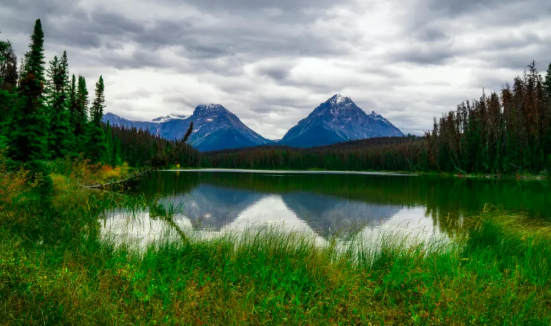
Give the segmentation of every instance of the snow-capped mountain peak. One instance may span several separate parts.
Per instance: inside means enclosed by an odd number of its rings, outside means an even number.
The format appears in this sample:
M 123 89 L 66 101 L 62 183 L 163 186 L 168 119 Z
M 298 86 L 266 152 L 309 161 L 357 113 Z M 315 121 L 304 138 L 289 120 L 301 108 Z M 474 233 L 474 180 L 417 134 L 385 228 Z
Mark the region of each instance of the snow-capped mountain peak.
M 349 105 L 352 103 L 353 103 L 350 97 L 343 96 L 339 93 L 338 93 L 325 102 L 326 103 L 338 108 L 341 108 Z
M 368 115 L 351 100 L 351 98 L 336 94 L 325 102 L 320 104 L 308 117 L 300 121 L 298 125 L 289 130 L 280 143 L 298 147 L 308 147 L 332 144 L 333 143 L 351 140 L 377 137 L 402 136 L 402 132 L 384 118 L 374 112 Z
M 187 118 L 187 116 L 185 115 L 180 115 L 173 113 L 171 113 L 171 114 L 153 119 L 151 122 L 156 123 L 163 123 L 172 120 L 183 120 Z
M 214 104 L 210 103 L 212 104 L 202 104 L 196 107 L 195 111 L 197 112 L 201 112 L 220 111 L 228 111 L 222 105 L 218 104 Z
M 172 140 L 177 140 L 182 139 L 192 121 L 194 125 L 193 131 L 188 142 L 200 151 L 221 150 L 225 149 L 255 146 L 271 143 L 271 141 L 262 137 L 242 123 L 238 117 L 221 105 L 217 104 L 198 105 L 190 117 L 174 114 L 157 118 L 152 121 L 146 121 L 142 122 L 126 120 L 108 112 L 104 117 L 104 122 L 109 122 L 113 125 L 132 127 L 149 131 L 151 134 L 158 135 L 164 138 Z

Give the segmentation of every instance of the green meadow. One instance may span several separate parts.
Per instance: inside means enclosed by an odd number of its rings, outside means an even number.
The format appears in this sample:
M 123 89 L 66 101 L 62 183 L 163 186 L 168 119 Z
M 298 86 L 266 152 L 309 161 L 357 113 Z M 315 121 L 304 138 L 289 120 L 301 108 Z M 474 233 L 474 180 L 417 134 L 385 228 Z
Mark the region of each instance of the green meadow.
M 406 235 L 391 233 L 382 236 L 377 243 L 352 238 L 344 247 L 336 237 L 330 237 L 324 246 L 316 245 L 311 237 L 298 233 L 284 233 L 269 229 L 247 232 L 239 237 L 229 235 L 205 241 L 179 232 L 176 240 L 158 241 L 140 249 L 125 244 L 119 245 L 100 236 L 102 212 L 115 209 L 139 210 L 156 204 L 143 196 L 85 189 L 82 184 L 120 177 L 130 172 L 90 169 L 85 164 L 69 166 L 58 163 L 52 167 L 53 195 L 47 199 L 28 181 L 26 172 L 1 172 L 0 222 L 0 322 L 7 325 L 34 324 L 170 325 L 175 324 L 200 325 L 262 325 L 285 324 L 310 325 L 380 325 L 384 324 L 443 325 L 491 324 L 496 325 L 549 325 L 551 321 L 551 267 L 550 227 L 547 223 L 489 208 L 470 219 L 450 241 L 409 242 Z M 155 218 L 171 221 L 171 209 L 157 208 Z

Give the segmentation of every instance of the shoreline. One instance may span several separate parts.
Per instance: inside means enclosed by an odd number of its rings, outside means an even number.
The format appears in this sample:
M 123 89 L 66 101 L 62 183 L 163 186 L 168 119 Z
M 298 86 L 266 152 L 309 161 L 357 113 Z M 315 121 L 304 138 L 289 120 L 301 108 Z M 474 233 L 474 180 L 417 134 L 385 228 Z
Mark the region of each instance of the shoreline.
M 185 169 L 180 168 L 178 169 L 160 169 L 157 171 L 166 172 L 203 172 L 226 173 L 247 173 L 276 174 L 326 174 L 349 175 L 369 175 L 392 176 L 416 176 L 439 177 L 445 178 L 449 177 L 469 179 L 512 180 L 540 180 L 544 181 L 548 179 L 548 177 L 539 175 L 512 175 L 490 174 L 459 174 L 431 172 L 414 172 L 398 171 L 394 172 L 388 171 L 343 171 L 321 170 L 273 170 L 251 169 L 239 169 L 217 168 L 193 168 Z
M 320 170 L 269 170 L 247 169 L 234 169 L 212 168 L 197 169 L 163 169 L 157 170 L 163 172 L 204 172 L 227 173 L 248 173 L 271 174 L 328 174 L 351 175 L 373 175 L 396 176 L 417 176 L 420 175 L 415 173 L 397 172 L 386 172 L 382 171 L 378 172 L 360 171 L 342 171 Z

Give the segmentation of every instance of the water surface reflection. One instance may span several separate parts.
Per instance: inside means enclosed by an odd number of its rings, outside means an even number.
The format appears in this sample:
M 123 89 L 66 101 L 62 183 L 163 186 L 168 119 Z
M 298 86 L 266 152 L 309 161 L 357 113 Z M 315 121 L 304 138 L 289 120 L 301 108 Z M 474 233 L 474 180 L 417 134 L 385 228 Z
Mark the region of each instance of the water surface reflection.
M 248 229 L 277 228 L 286 232 L 298 232 L 315 237 L 318 243 L 322 243 L 334 234 L 343 239 L 349 239 L 355 236 L 366 238 L 385 232 L 404 231 L 414 238 L 441 237 L 455 232 L 470 215 L 479 213 L 485 205 L 493 205 L 506 210 L 522 212 L 536 218 L 549 218 L 550 203 L 547 181 L 512 181 L 468 180 L 385 175 L 266 174 L 250 173 L 180 172 L 159 172 L 140 182 L 135 192 L 144 194 L 148 199 L 159 198 L 159 204 L 174 210 L 173 219 L 176 225 L 187 233 L 202 238 L 218 237 L 228 232 L 241 232 Z M 170 233 L 171 226 L 164 220 L 150 217 L 149 211 L 138 212 L 115 211 L 107 212 L 102 224 L 103 237 L 120 241 L 136 241 L 143 245 L 162 238 L 177 236 Z

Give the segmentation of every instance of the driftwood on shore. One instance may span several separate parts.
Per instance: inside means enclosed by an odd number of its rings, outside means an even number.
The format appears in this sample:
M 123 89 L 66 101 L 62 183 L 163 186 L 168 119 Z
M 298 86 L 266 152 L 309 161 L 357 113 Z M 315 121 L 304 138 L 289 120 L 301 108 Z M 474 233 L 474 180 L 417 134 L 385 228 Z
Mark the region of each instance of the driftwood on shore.
M 88 185 L 84 185 L 85 188 L 92 189 L 105 189 L 109 188 L 113 186 L 121 186 L 125 187 L 126 186 L 131 182 L 138 178 L 151 172 L 157 170 L 155 169 L 149 169 L 136 174 L 135 174 L 125 179 L 121 180 L 114 181 L 102 184 Z

